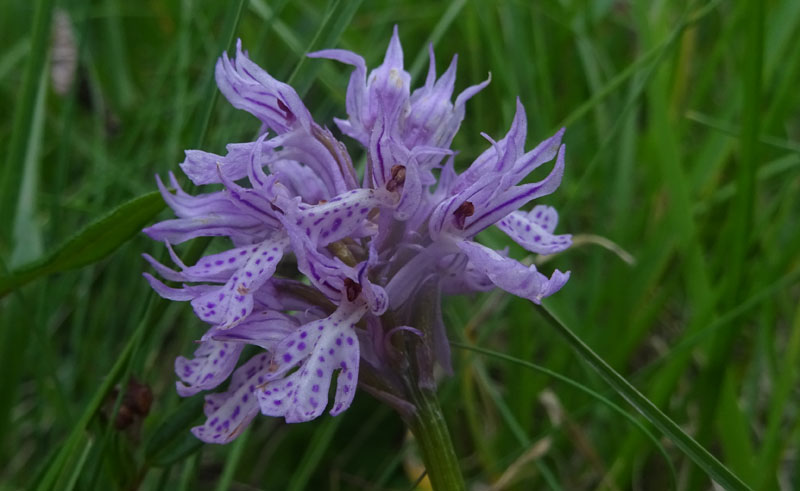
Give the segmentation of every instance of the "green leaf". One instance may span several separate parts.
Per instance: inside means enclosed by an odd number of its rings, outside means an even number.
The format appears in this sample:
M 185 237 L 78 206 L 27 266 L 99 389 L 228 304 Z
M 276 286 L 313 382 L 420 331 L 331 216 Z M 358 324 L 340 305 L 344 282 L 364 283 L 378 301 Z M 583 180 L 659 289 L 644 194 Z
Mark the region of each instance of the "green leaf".
M 0 297 L 39 277 L 82 267 L 98 261 L 106 257 L 134 236 L 164 208 L 165 204 L 159 192 L 155 191 L 130 200 L 119 206 L 109 214 L 92 223 L 76 234 L 51 254 L 38 261 L 29 264 L 11 272 L 8 276 L 0 277 Z

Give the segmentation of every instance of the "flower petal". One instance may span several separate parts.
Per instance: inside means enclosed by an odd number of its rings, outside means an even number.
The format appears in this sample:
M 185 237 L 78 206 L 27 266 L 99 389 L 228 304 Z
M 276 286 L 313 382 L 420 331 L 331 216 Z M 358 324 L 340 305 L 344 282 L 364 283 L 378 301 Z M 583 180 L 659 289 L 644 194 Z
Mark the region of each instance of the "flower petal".
M 180 289 L 172 288 L 167 286 L 148 273 L 143 273 L 143 275 L 156 293 L 163 298 L 175 301 L 188 301 L 198 297 L 207 293 L 216 287 L 209 285 L 204 285 L 190 286 L 186 285 Z
M 184 357 L 178 357 L 175 362 L 175 372 L 183 382 L 176 382 L 176 388 L 179 395 L 185 397 L 193 395 L 201 391 L 213 389 L 229 377 L 235 366 L 244 345 L 240 343 L 235 343 L 209 340 L 201 342 L 200 347 L 194 352 L 194 359 L 190 360 Z
M 476 211 L 475 216 L 468 219 L 464 230 L 464 234 L 473 236 L 482 230 L 495 223 L 527 203 L 535 199 L 552 193 L 560 184 L 564 173 L 565 157 L 565 147 L 563 144 L 560 149 L 554 166 L 551 172 L 546 178 L 539 182 L 515 186 L 503 193 L 483 203 L 475 203 Z
M 297 319 L 285 314 L 271 310 L 263 312 L 256 312 L 248 316 L 246 320 L 228 329 L 212 328 L 202 339 L 212 339 L 216 341 L 225 341 L 252 344 L 270 351 L 274 350 L 275 346 L 299 326 Z
M 248 143 L 230 144 L 226 145 L 227 153 L 225 157 L 200 150 L 185 150 L 185 161 L 180 164 L 181 169 L 194 184 L 201 185 L 216 183 L 220 183 L 219 174 L 220 170 L 224 176 L 231 180 L 237 180 L 247 176 L 247 168 L 255 143 Z
M 538 272 L 534 265 L 527 267 L 515 260 L 501 255 L 492 249 L 471 241 L 463 241 L 458 244 L 460 249 L 467 255 L 474 266 L 488 276 L 495 285 L 508 292 L 540 304 L 542 299 L 558 291 L 567 281 L 569 277 L 569 272 L 565 273 L 556 270 L 550 279 Z
M 571 235 L 553 235 L 552 233 L 558 220 L 557 213 L 554 208 L 538 204 L 531 212 L 514 212 L 500 220 L 496 225 L 517 243 L 529 251 L 539 254 L 553 254 L 569 248 L 572 242 Z
M 296 226 L 303 230 L 311 242 L 321 247 L 353 235 L 361 235 L 369 212 L 374 208 L 392 205 L 396 199 L 394 195 L 384 189 L 357 189 L 339 195 L 324 203 L 308 207 L 300 211 L 295 222 Z
M 226 53 L 218 60 L 215 72 L 216 80 L 220 90 L 234 107 L 246 110 L 258 118 L 268 127 L 279 134 L 287 132 L 298 124 L 309 131 L 312 120 L 311 115 L 292 87 L 275 79 L 248 58 L 241 48 L 241 40 L 238 40 L 235 60 L 231 60 Z
M 346 121 L 336 119 L 335 121 L 344 134 L 367 146 L 369 138 L 369 133 L 363 124 L 369 118 L 368 110 L 366 80 L 366 65 L 364 60 L 361 56 L 347 50 L 331 49 L 311 53 L 307 56 L 314 58 L 326 58 L 354 66 L 355 70 L 351 73 L 346 95 L 346 109 L 350 120 Z
M 270 357 L 268 353 L 262 353 L 253 357 L 234 372 L 229 388 L 226 392 L 207 395 L 204 409 L 207 419 L 203 425 L 192 428 L 192 432 L 196 437 L 204 442 L 222 444 L 228 443 L 241 434 L 258 412 L 259 407 L 255 392 L 257 385 L 264 382 L 269 369 Z
M 227 282 L 219 288 L 193 300 L 192 305 L 199 318 L 206 322 L 220 325 L 225 328 L 230 327 L 244 319 L 253 310 L 253 292 L 262 286 L 273 274 L 289 242 L 287 237 L 281 234 L 277 235 L 258 244 L 251 246 L 246 256 L 241 256 L 247 260 L 241 261 L 237 253 L 229 257 L 228 262 L 231 258 L 241 262 L 241 265 Z
M 275 361 L 279 366 L 272 376 L 279 376 L 298 366 L 297 370 L 284 378 L 268 383 L 257 392 L 262 413 L 271 416 L 283 416 L 288 423 L 308 421 L 321 415 L 328 403 L 328 393 L 332 377 L 338 371 L 337 390 L 331 414 L 335 416 L 350 406 L 356 388 L 359 363 L 359 344 L 354 325 L 366 311 L 366 305 L 344 302 L 341 307 L 329 317 L 303 326 L 280 343 L 275 353 Z

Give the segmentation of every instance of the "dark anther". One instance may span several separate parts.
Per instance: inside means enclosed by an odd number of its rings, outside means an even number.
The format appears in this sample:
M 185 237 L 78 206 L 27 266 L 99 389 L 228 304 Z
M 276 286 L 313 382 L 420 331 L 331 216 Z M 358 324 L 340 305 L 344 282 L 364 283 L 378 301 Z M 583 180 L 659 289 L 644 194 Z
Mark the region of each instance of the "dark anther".
M 475 214 L 475 206 L 469 201 L 465 201 L 453 212 L 453 216 L 456 217 L 456 225 L 460 230 L 464 230 L 464 224 L 467 220 L 467 217 L 471 217 L 474 212 Z
M 346 294 L 348 301 L 352 302 L 358 297 L 362 290 L 361 285 L 349 278 L 345 278 L 344 283 Z
M 455 210 L 453 214 L 455 218 L 456 226 L 460 229 L 464 229 L 465 225 L 466 218 L 472 216 L 474 213 L 475 208 L 473 204 L 469 201 L 465 201 Z
M 396 190 L 396 189 L 404 184 L 406 175 L 406 170 L 405 166 L 401 165 L 394 165 L 391 169 L 391 178 L 387 181 L 386 185 L 386 189 L 391 192 Z
M 279 207 L 271 203 L 270 202 L 270 206 L 272 210 L 278 212 L 283 215 L 286 213 Z
M 288 122 L 291 123 L 295 120 L 295 116 L 288 106 L 280 99 L 276 99 L 278 107 L 285 113 L 285 116 Z

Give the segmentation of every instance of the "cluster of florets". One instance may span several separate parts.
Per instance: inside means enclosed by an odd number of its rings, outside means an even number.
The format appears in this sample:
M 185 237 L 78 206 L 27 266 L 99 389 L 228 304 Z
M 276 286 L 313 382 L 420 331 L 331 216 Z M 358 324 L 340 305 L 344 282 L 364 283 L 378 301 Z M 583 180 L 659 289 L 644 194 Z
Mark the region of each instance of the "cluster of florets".
M 410 75 L 404 70 L 401 45 L 395 30 L 382 65 L 368 73 L 362 57 L 344 50 L 325 50 L 309 56 L 336 60 L 354 66 L 346 95 L 347 120 L 335 120 L 340 131 L 363 145 L 368 161 L 360 179 L 345 146 L 329 131 L 315 122 L 295 91 L 254 64 L 238 43 L 235 60 L 224 54 L 215 67 L 218 87 L 234 107 L 250 112 L 263 122 L 261 135 L 255 142 L 230 144 L 224 156 L 190 149 L 181 168 L 195 185 L 223 185 L 219 191 L 193 196 L 184 192 L 171 174 L 172 193 L 158 180 L 162 194 L 178 218 L 164 221 L 144 230 L 152 238 L 166 243 L 177 270 L 144 256 L 164 279 L 181 284 L 176 289 L 145 273 L 154 290 L 167 299 L 190 302 L 198 318 L 210 325 L 192 359 L 180 357 L 176 360 L 177 390 L 182 397 L 213 389 L 230 377 L 227 391 L 206 395 L 206 423 L 192 430 L 200 440 L 223 444 L 237 437 L 258 412 L 294 423 L 314 419 L 326 409 L 332 380 L 337 385 L 330 413 L 335 416 L 350 406 L 359 383 L 359 366 L 385 376 L 390 387 L 396 351 L 390 337 L 401 331 L 419 334 L 437 363 L 449 368 L 449 347 L 438 307 L 440 295 L 478 292 L 497 287 L 536 302 L 562 288 L 570 275 L 556 270 L 551 277 L 474 241 L 475 235 L 493 224 L 532 253 L 551 254 L 570 247 L 570 235 L 553 235 L 558 216 L 554 209 L 540 204 L 529 211 L 518 210 L 530 201 L 553 192 L 560 183 L 564 166 L 563 130 L 525 153 L 526 117 L 519 101 L 510 131 L 498 142 L 484 135 L 491 145 L 462 173 L 456 174 L 450 146 L 464 116 L 465 103 L 489 82 L 466 88 L 452 103 L 457 58 L 437 81 L 432 47 L 426 84 L 410 92 Z M 170 246 L 201 236 L 226 236 L 234 247 L 186 266 Z M 519 184 L 529 173 L 555 157 L 555 165 L 543 181 Z M 424 334 L 414 322 L 421 301 L 423 291 L 432 319 Z M 248 344 L 263 350 L 236 368 L 241 354 Z M 361 385 L 374 393 L 388 389 L 361 381 Z

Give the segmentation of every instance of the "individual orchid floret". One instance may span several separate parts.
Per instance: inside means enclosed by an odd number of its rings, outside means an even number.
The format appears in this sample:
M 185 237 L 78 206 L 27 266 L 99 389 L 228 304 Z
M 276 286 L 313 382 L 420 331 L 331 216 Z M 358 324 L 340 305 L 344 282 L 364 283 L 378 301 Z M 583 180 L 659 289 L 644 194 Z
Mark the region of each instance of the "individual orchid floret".
M 457 55 L 453 57 L 451 64 L 437 81 L 436 76 L 435 57 L 432 44 L 429 49 L 430 62 L 428 74 L 424 85 L 413 92 L 410 98 L 410 106 L 407 117 L 401 124 L 401 138 L 406 147 L 429 146 L 449 148 L 451 143 L 465 116 L 465 103 L 489 84 L 490 79 L 466 89 L 458 95 L 454 104 L 450 102 L 454 90 Z
M 366 147 L 369 143 L 370 135 L 377 120 L 387 114 L 398 116 L 407 108 L 410 91 L 410 74 L 403 69 L 403 54 L 396 26 L 384 58 L 383 64 L 371 71 L 367 77 L 366 63 L 362 57 L 349 51 L 336 49 L 319 51 L 308 55 L 312 57 L 325 58 L 336 60 L 354 66 L 355 70 L 351 76 L 347 91 L 347 112 L 349 117 L 348 121 L 334 119 L 343 133 L 355 139 Z
M 234 107 L 248 111 L 262 121 L 265 126 L 279 134 L 285 133 L 299 125 L 309 131 L 313 119 L 308 110 L 292 87 L 273 78 L 260 67 L 251 61 L 247 53 L 243 50 L 239 39 L 236 48 L 236 56 L 232 61 L 225 52 L 217 63 L 215 73 L 217 84 L 220 90 Z
M 360 143 L 367 163 L 360 176 L 347 149 L 330 131 L 315 122 L 295 90 L 258 68 L 238 43 L 233 60 L 225 53 L 217 64 L 217 85 L 233 106 L 254 114 L 263 124 L 254 141 L 227 145 L 225 156 L 198 150 L 188 150 L 181 168 L 195 185 L 215 185 L 214 191 L 193 195 L 183 190 L 171 173 L 168 187 L 157 177 L 157 186 L 176 217 L 150 226 L 143 232 L 166 245 L 172 266 L 143 255 L 161 279 L 144 273 L 152 288 L 165 299 L 187 302 L 208 330 L 198 332 L 194 356 L 176 359 L 177 392 L 186 397 L 230 383 L 223 391 L 205 395 L 206 422 L 191 431 L 208 443 L 226 443 L 238 437 L 258 412 L 294 423 L 313 420 L 326 411 L 335 416 L 349 407 L 358 387 L 393 406 L 405 417 L 414 413 L 414 393 L 435 388 L 434 365 L 452 374 L 449 344 L 441 307 L 443 295 L 472 294 L 497 287 L 537 303 L 562 288 L 570 276 L 557 270 L 548 278 L 536 269 L 475 241 L 480 232 L 494 225 L 532 254 L 555 254 L 571 246 L 571 236 L 555 234 L 559 216 L 554 208 L 538 203 L 528 210 L 529 203 L 553 192 L 561 183 L 566 157 L 562 130 L 526 153 L 525 147 L 527 120 L 520 101 L 510 131 L 497 142 L 487 136 L 489 147 L 460 174 L 456 172 L 457 151 L 449 149 L 465 115 L 465 102 L 486 86 L 488 80 L 465 90 L 453 100 L 457 58 L 438 79 L 432 46 L 428 75 L 423 86 L 412 91 L 410 74 L 403 69 L 403 53 L 396 27 L 382 64 L 367 74 L 365 59 L 346 50 L 325 50 L 310 56 L 334 59 L 354 66 L 346 96 L 347 121 L 336 120 L 340 130 Z M 176 246 L 197 237 L 225 237 L 227 245 L 187 265 Z M 556 160 L 552 168 L 541 180 L 530 182 L 525 179 L 545 163 Z

